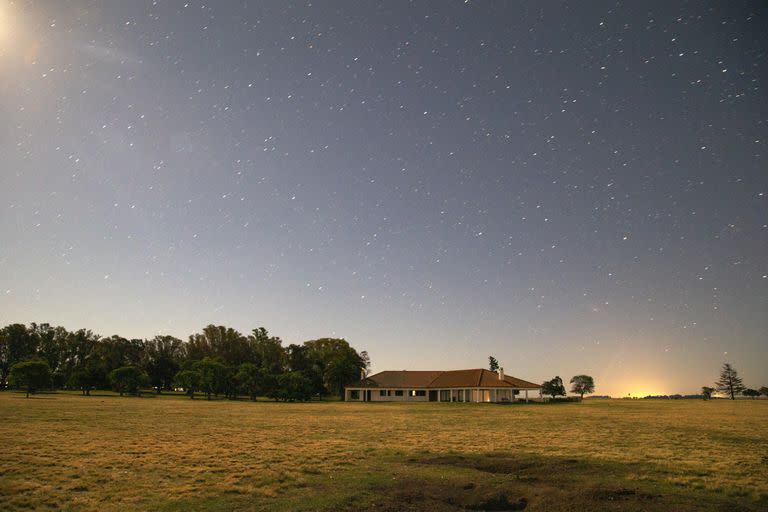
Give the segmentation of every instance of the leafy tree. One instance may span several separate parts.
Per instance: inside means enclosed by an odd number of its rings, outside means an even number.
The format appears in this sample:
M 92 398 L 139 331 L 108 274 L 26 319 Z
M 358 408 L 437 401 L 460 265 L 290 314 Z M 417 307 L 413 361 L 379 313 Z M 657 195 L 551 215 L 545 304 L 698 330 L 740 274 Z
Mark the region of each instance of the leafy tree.
M 179 387 L 183 388 L 190 398 L 194 400 L 194 393 L 200 388 L 201 376 L 199 372 L 194 370 L 182 370 L 175 375 L 175 384 Z
M 311 399 L 312 389 L 310 380 L 300 371 L 295 371 L 282 374 L 276 376 L 277 385 L 273 393 L 273 397 L 279 400 L 288 401 L 305 401 Z
M 762 386 L 758 391 L 763 395 L 767 397 L 768 397 L 768 387 L 764 386 Z
M 743 396 L 752 398 L 753 399 L 761 395 L 760 391 L 754 389 L 748 388 L 747 388 L 742 391 Z
M 558 375 L 549 381 L 545 381 L 542 385 L 542 394 L 551 395 L 553 399 L 557 396 L 565 396 L 566 392 L 561 378 Z
M 144 341 L 139 339 L 127 339 L 116 335 L 114 335 L 108 338 L 104 338 L 96 345 L 95 350 L 97 356 L 101 361 L 107 374 L 115 369 L 128 366 L 132 366 L 141 367 L 144 356 Z
M 278 374 L 283 372 L 285 368 L 285 362 L 286 356 L 284 348 L 282 346 L 282 341 L 279 337 L 269 336 L 268 332 L 263 326 L 253 330 L 251 336 L 248 337 L 248 344 L 253 355 L 253 361 L 270 373 L 274 374 Z
M 30 334 L 35 338 L 34 344 L 37 348 L 37 355 L 48 362 L 50 368 L 53 374 L 57 375 L 65 342 L 68 332 L 62 327 L 53 327 L 47 323 L 38 324 L 31 323 L 29 329 Z
M 305 376 L 301 371 L 294 371 L 283 375 L 281 384 L 285 386 L 288 390 L 288 399 L 304 401 L 310 400 L 312 395 L 312 387 L 310 379 Z
M 210 400 L 212 395 L 218 394 L 224 390 L 225 385 L 226 367 L 220 361 L 209 358 L 205 358 L 195 363 L 193 367 L 200 375 L 200 389 L 206 394 L 206 398 Z
M 204 328 L 202 334 L 204 341 L 198 339 L 207 349 L 208 353 L 208 357 L 219 359 L 226 366 L 236 366 L 245 362 L 252 360 L 252 356 L 248 341 L 240 332 L 222 325 L 217 326 L 211 324 Z
M 343 397 L 344 386 L 357 381 L 368 372 L 370 362 L 367 352 L 363 351 L 359 353 L 344 339 L 330 338 L 323 338 L 305 342 L 304 345 L 307 349 L 318 374 L 321 376 L 325 392 Z
M 135 366 L 126 366 L 112 370 L 109 374 L 109 380 L 115 390 L 119 392 L 122 397 L 124 393 L 135 394 L 140 393 L 140 388 L 148 383 L 148 376 L 142 370 Z
M 83 395 L 90 396 L 90 391 L 96 386 L 99 381 L 99 374 L 87 363 L 74 369 L 71 374 L 66 384 L 69 388 L 77 389 L 81 390 Z
M 149 376 L 151 384 L 159 394 L 163 389 L 167 390 L 171 388 L 174 378 L 179 371 L 182 357 L 183 357 L 183 342 L 179 339 L 172 336 L 157 336 L 145 343 L 145 356 L 144 365 Z
M 489 356 L 489 370 L 493 372 L 497 372 L 499 368 L 499 364 L 497 359 L 493 356 Z
M 713 397 L 712 396 L 715 391 L 715 389 L 711 387 L 703 386 L 701 389 L 701 393 L 704 400 L 709 400 Z
M 718 391 L 729 395 L 732 400 L 735 400 L 735 396 L 740 393 L 745 389 L 742 380 L 738 375 L 736 370 L 728 363 L 724 363 L 723 367 L 720 374 L 720 379 L 715 383 L 715 387 Z
M 9 383 L 14 386 L 26 389 L 26 397 L 29 398 L 30 393 L 34 393 L 38 390 L 48 387 L 51 382 L 51 372 L 47 362 L 41 359 L 33 359 L 15 363 L 10 369 L 9 376 Z
M 576 375 L 570 380 L 571 388 L 571 392 L 574 393 L 579 394 L 582 401 L 584 394 L 589 394 L 594 393 L 595 389 L 594 381 L 592 377 L 587 375 Z
M 325 366 L 325 361 L 318 357 L 319 353 L 313 351 L 306 345 L 292 344 L 285 348 L 287 364 L 287 371 L 300 371 L 312 382 L 312 395 L 322 395 L 326 393 L 323 378 L 323 370 Z
M 9 378 L 9 373 L 12 366 L 19 362 L 34 358 L 36 354 L 36 350 L 35 339 L 24 324 L 10 324 L 0 330 L 0 386 L 5 385 Z
M 249 396 L 252 401 L 255 401 L 259 393 L 266 394 L 266 384 L 268 380 L 268 374 L 266 370 L 252 363 L 244 363 L 239 368 L 236 377 L 241 391 Z
M 61 351 L 59 368 L 57 372 L 63 382 L 68 383 L 73 372 L 77 369 L 87 369 L 95 379 L 93 387 L 107 387 L 107 372 L 97 352 L 97 348 L 101 338 L 89 330 L 81 329 L 80 330 L 66 333 Z

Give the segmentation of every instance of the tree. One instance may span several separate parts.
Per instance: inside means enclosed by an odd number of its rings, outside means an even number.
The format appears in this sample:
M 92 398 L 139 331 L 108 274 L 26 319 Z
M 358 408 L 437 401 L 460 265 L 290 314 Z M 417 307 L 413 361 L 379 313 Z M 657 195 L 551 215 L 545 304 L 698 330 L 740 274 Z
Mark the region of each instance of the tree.
M 489 356 L 488 361 L 489 359 L 489 370 L 493 372 L 497 372 L 499 368 L 499 364 L 497 359 L 493 356 Z
M 206 394 L 206 398 L 210 400 L 212 395 L 224 391 L 226 372 L 226 367 L 220 362 L 211 358 L 206 358 L 197 362 L 193 366 L 194 370 L 200 374 L 200 389 Z
M 753 399 L 761 395 L 760 391 L 754 389 L 748 388 L 747 388 L 742 391 L 743 396 L 752 398 Z
M 729 395 L 732 400 L 735 400 L 735 396 L 740 393 L 745 389 L 742 380 L 738 375 L 736 370 L 728 363 L 724 363 L 723 367 L 720 373 L 720 379 L 715 383 L 715 387 L 718 391 Z
M 107 387 L 107 372 L 97 350 L 100 340 L 99 336 L 86 329 L 81 329 L 77 331 L 66 333 L 60 355 L 60 362 L 57 372 L 62 382 L 68 383 L 73 372 L 79 368 L 88 370 L 94 379 L 93 387 Z
M 70 388 L 81 390 L 84 396 L 90 396 L 90 392 L 95 386 L 98 381 L 98 377 L 88 364 L 76 368 L 71 374 L 66 384 Z
M 584 394 L 590 394 L 594 393 L 595 389 L 594 381 L 592 377 L 587 375 L 576 375 L 570 380 L 571 388 L 571 392 L 574 393 L 579 394 L 582 401 Z
M 26 388 L 26 397 L 29 398 L 30 393 L 34 393 L 38 390 L 48 387 L 51 382 L 51 373 L 49 365 L 45 360 L 39 359 L 33 359 L 16 363 L 10 368 L 9 375 L 9 383 L 14 386 L 21 388 Z
M 56 376 L 58 372 L 62 353 L 65 343 L 67 332 L 63 327 L 53 327 L 47 323 L 38 324 L 31 323 L 29 329 L 30 334 L 35 338 L 34 344 L 37 348 L 37 356 L 47 361 L 52 373 Z
M 310 399 L 312 391 L 311 381 L 300 371 L 295 371 L 282 374 L 277 376 L 277 389 L 279 390 L 277 398 L 286 401 L 305 401 Z
M 199 389 L 201 378 L 201 376 L 199 372 L 192 370 L 182 370 L 176 374 L 175 379 L 176 386 L 183 388 L 186 393 L 190 396 L 190 399 L 194 399 L 194 392 Z
M 710 400 L 715 390 L 714 388 L 706 386 L 701 387 L 701 393 L 704 400 Z
M 167 390 L 171 388 L 174 378 L 179 371 L 182 355 L 183 342 L 179 339 L 172 336 L 157 336 L 145 343 L 145 356 L 144 365 L 149 376 L 151 384 L 159 394 L 163 389 Z
M 259 393 L 265 394 L 265 386 L 268 374 L 265 369 L 259 367 L 252 363 L 244 363 L 239 368 L 236 377 L 238 383 L 241 391 L 249 396 L 252 401 L 255 401 Z
M 545 381 L 542 385 L 541 393 L 547 395 L 551 395 L 553 399 L 557 396 L 565 396 L 566 392 L 561 378 L 558 375 L 549 381 Z
M 285 368 L 285 361 L 286 357 L 285 350 L 282 346 L 282 341 L 279 337 L 269 336 L 268 331 L 263 327 L 253 330 L 247 341 L 254 362 L 270 373 L 274 374 L 278 374 L 283 372 Z
M 141 387 L 148 384 L 148 376 L 142 370 L 135 366 L 126 366 L 112 370 L 109 374 L 109 380 L 113 388 L 122 396 L 126 393 L 133 394 L 138 394 Z
M 9 378 L 9 373 L 12 366 L 19 362 L 34 358 L 36 353 L 35 339 L 24 324 L 10 324 L 0 330 L 0 386 L 5 385 Z
M 767 397 L 768 397 L 768 387 L 764 386 L 762 386 L 758 391 L 763 395 Z

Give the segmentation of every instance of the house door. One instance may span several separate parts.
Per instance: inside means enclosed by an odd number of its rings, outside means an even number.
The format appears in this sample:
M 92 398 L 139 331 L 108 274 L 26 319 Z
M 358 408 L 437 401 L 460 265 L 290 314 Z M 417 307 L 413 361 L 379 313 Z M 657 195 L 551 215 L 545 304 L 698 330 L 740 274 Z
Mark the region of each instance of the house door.
M 438 399 L 438 391 L 436 390 L 430 390 L 429 393 L 429 401 L 432 402 L 437 401 Z
M 370 402 L 371 400 L 371 390 L 366 390 L 366 401 Z

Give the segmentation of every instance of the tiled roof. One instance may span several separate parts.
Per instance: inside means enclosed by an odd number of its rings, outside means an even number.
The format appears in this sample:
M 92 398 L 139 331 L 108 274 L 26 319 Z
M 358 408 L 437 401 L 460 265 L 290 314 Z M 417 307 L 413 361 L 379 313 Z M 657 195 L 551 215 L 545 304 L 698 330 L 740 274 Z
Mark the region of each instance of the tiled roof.
M 359 387 L 409 388 L 425 388 L 443 372 L 439 371 L 384 371 L 368 377 L 366 380 L 359 384 L 365 384 Z
M 465 370 L 437 371 L 384 371 L 370 376 L 366 379 L 347 387 L 382 388 L 472 388 L 481 387 L 529 389 L 538 389 L 542 386 L 520 379 L 505 375 L 502 381 L 497 373 L 484 369 L 467 369 Z

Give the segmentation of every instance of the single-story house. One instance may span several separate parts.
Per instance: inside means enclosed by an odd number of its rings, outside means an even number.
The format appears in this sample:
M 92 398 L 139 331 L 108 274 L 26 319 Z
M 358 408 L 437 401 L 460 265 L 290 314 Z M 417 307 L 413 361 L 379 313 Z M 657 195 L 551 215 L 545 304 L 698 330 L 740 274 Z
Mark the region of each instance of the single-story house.
M 506 375 L 501 368 L 498 372 L 482 369 L 467 369 L 446 371 L 385 371 L 369 376 L 358 382 L 345 387 L 345 400 L 355 402 L 390 402 L 394 401 L 417 402 L 511 402 L 519 400 L 541 399 L 541 385 Z

